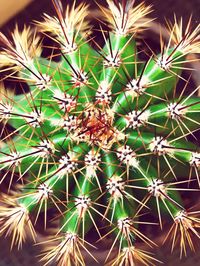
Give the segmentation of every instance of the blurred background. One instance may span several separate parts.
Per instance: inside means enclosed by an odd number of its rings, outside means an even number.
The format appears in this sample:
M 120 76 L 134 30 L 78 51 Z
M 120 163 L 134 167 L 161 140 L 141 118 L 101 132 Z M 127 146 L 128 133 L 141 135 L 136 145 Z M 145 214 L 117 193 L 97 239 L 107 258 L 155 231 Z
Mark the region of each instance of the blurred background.
M 25 24 L 31 24 L 33 20 L 40 20 L 44 12 L 48 14 L 55 15 L 52 4 L 50 0 L 0 0 L 0 30 L 8 36 L 9 36 L 17 23 L 21 27 Z M 156 18 L 156 21 L 163 23 L 166 17 L 168 19 L 173 19 L 174 13 L 179 17 L 189 18 L 192 13 L 193 17 L 193 23 L 196 24 L 200 23 L 200 0 L 149 0 L 145 0 L 145 4 L 152 4 L 154 7 L 154 11 L 151 16 Z M 40 265 L 36 257 L 38 254 L 38 247 L 34 247 L 29 243 L 25 244 L 22 251 L 13 250 L 11 253 L 9 240 L 0 237 L 0 266 L 23 266 L 32 265 L 30 266 Z M 188 252 L 188 257 L 183 259 L 180 261 L 178 252 L 171 255 L 170 249 L 166 248 L 166 244 L 163 248 L 158 248 L 157 251 L 156 257 L 162 261 L 162 257 L 167 262 L 163 265 L 171 266 L 178 265 L 186 266 L 192 264 L 196 266 L 200 265 L 200 255 Z M 91 12 L 96 12 L 97 8 L 94 0 L 84 0 L 91 5 Z M 104 257 L 105 249 L 108 247 L 104 247 L 101 252 L 97 254 L 100 258 Z M 62 0 L 63 4 L 65 5 L 73 2 L 73 0 Z M 94 261 L 89 260 L 86 264 L 87 266 L 94 265 Z M 104 1 L 95 1 L 100 4 L 105 5 L 107 1 L 103 0 Z M 136 0 L 136 4 L 144 1 Z M 99 265 L 103 265 L 100 259 Z M 77 0 L 78 4 L 81 0 Z
M 15 23 L 22 25 L 25 23 L 30 23 L 34 19 L 39 19 L 44 11 L 49 14 L 55 14 L 52 7 L 51 0 L 5 0 L 0 0 L 0 24 L 1 30 L 10 32 L 9 31 L 14 27 Z M 163 22 L 165 18 L 173 17 L 174 13 L 179 16 L 189 17 L 192 13 L 195 21 L 199 22 L 200 18 L 200 0 L 164 0 L 135 0 L 136 4 L 139 3 L 144 2 L 147 4 L 152 4 L 155 10 L 153 15 L 158 19 L 156 20 Z M 85 0 L 85 2 L 90 4 L 92 9 L 96 9 L 96 5 L 94 0 Z M 72 0 L 61 0 L 65 4 L 74 2 Z M 98 3 L 104 5 L 106 2 L 106 0 L 97 1 Z M 78 3 L 83 0 L 77 0 L 76 2 Z

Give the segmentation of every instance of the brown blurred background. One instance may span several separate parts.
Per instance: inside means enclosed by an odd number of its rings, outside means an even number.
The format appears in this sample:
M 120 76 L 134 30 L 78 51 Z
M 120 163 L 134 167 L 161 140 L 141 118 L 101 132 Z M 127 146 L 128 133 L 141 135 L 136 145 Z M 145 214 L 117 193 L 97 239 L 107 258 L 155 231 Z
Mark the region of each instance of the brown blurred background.
M 16 23 L 23 24 L 24 22 L 29 23 L 34 19 L 39 19 L 43 12 L 54 14 L 51 2 L 52 0 L 0 0 L 0 27 L 4 30 L 10 31 L 15 24 Z M 165 17 L 168 18 L 173 17 L 174 12 L 179 16 L 188 17 L 193 13 L 194 20 L 198 23 L 200 20 L 200 0 L 144 0 L 145 3 L 153 5 L 155 10 L 154 15 L 159 21 L 163 22 Z M 90 3 L 92 10 L 96 9 L 96 5 L 94 0 L 85 0 L 86 3 Z M 61 0 L 65 4 L 74 2 L 72 0 Z M 95 1 L 101 4 L 105 4 L 106 0 L 99 1 Z M 144 1 L 142 0 L 136 0 L 136 4 Z M 81 1 L 83 0 L 77 0 L 77 3 Z
M 21 26 L 25 23 L 29 25 L 33 19 L 40 20 L 43 12 L 50 14 L 55 14 L 50 0 L 0 0 L 0 24 L 1 30 L 8 36 L 12 31 L 16 23 Z M 197 24 L 200 23 L 200 0 L 145 0 L 146 3 L 154 5 L 154 13 L 152 16 L 156 17 L 157 21 L 164 22 L 165 18 L 173 18 L 174 12 L 179 17 L 183 17 L 188 19 L 191 14 L 193 14 L 193 23 Z M 30 266 L 40 265 L 36 257 L 37 253 L 37 248 L 32 246 L 31 244 L 26 244 L 21 251 L 14 250 L 10 253 L 8 240 L 1 238 L 0 241 L 0 266 L 25 266 L 32 265 Z M 179 253 L 170 254 L 170 250 L 165 247 L 157 249 L 157 258 L 165 261 L 164 265 L 170 266 L 179 265 L 185 266 L 194 264 L 196 266 L 200 265 L 200 253 L 192 254 L 188 251 L 188 257 L 179 261 Z M 91 10 L 95 11 L 97 7 L 94 0 L 90 1 L 86 0 L 84 1 L 91 4 Z M 95 265 L 94 261 L 88 261 L 86 266 Z M 72 0 L 63 0 L 62 2 L 65 4 L 74 2 Z M 96 2 L 102 4 L 106 4 L 105 0 Z M 136 4 L 144 1 L 136 0 Z M 101 262 L 97 265 L 104 265 Z M 81 0 L 77 0 L 78 4 Z M 105 257 L 103 253 L 101 257 Z

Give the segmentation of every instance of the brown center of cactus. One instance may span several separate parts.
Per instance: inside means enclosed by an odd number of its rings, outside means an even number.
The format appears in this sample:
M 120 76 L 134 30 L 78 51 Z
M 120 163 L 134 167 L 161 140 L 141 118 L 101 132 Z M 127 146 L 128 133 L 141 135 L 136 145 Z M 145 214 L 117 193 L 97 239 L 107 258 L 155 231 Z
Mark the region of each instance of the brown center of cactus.
M 114 128 L 112 124 L 113 122 L 113 118 L 111 114 L 106 110 L 97 109 L 97 108 L 93 106 L 89 106 L 89 108 L 82 113 L 79 120 L 80 121 L 78 127 L 79 131 L 78 136 L 88 142 L 91 143 L 104 147 L 105 146 L 111 146 L 116 140 L 117 136 L 117 132 L 116 128 Z

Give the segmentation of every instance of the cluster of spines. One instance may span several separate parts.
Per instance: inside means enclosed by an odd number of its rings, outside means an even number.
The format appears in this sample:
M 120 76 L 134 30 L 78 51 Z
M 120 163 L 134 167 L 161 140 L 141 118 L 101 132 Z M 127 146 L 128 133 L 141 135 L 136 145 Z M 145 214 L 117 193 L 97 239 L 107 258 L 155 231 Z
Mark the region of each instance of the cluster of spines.
M 135 239 L 139 239 L 151 247 L 155 246 L 154 242 L 144 235 L 137 226 L 141 223 L 152 224 L 152 222 L 140 221 L 140 215 L 145 207 L 148 212 L 155 207 L 148 202 L 155 198 L 160 227 L 163 228 L 162 215 L 168 213 L 174 221 L 170 233 L 174 230 L 172 242 L 172 250 L 177 240 L 181 236 L 180 254 L 186 253 L 187 244 L 193 250 L 191 233 L 199 237 L 197 229 L 199 225 L 198 212 L 187 211 L 182 205 L 182 201 L 177 191 L 199 191 L 195 189 L 178 187 L 183 184 L 190 184 L 196 175 L 199 184 L 199 175 L 200 157 L 195 145 L 187 141 L 187 137 L 199 129 L 199 99 L 194 97 L 197 88 L 187 96 L 183 96 L 188 86 L 184 87 L 178 98 L 174 99 L 177 95 L 175 87 L 188 53 L 199 53 L 199 25 L 191 32 L 191 18 L 184 32 L 182 24 L 175 19 L 175 25 L 167 24 L 170 32 L 169 42 L 166 46 L 161 36 L 161 55 L 152 55 L 146 63 L 140 63 L 134 38 L 143 26 L 147 27 L 151 20 L 144 17 L 152 10 L 143 4 L 133 8 L 134 1 L 122 1 L 122 3 L 107 1 L 110 9 L 101 7 L 106 23 L 110 24 L 111 32 L 101 31 L 106 44 L 103 49 L 95 42 L 96 50 L 90 47 L 87 41 L 89 25 L 84 19 L 88 12 L 87 5 L 67 7 L 65 13 L 59 0 L 52 0 L 57 16 L 52 19 L 45 13 L 43 22 L 37 22 L 39 29 L 45 33 L 51 33 L 50 37 L 58 44 L 62 59 L 58 64 L 40 57 L 42 48 L 40 39 L 32 29 L 25 27 L 21 34 L 17 27 L 13 35 L 13 43 L 1 34 L 3 49 L 1 56 L 1 63 L 7 71 L 11 71 L 13 79 L 29 83 L 30 91 L 26 95 L 10 96 L 2 87 L 0 107 L 0 115 L 3 128 L 0 133 L 3 142 L 7 143 L 0 151 L 0 168 L 2 172 L 1 183 L 10 177 L 8 190 L 10 190 L 14 176 L 18 176 L 18 182 L 22 182 L 21 188 L 9 200 L 5 194 L 1 199 L 2 205 L 0 212 L 0 232 L 8 235 L 12 234 L 12 246 L 15 242 L 20 248 L 29 231 L 36 242 L 36 234 L 31 219 L 31 213 L 35 213 L 34 225 L 37 221 L 40 213 L 44 213 L 44 226 L 49 228 L 47 210 L 55 207 L 60 218 L 60 226 L 54 243 L 51 239 L 43 244 L 47 246 L 42 259 L 46 264 L 53 263 L 60 265 L 85 265 L 80 249 L 84 249 L 92 256 L 88 248 L 91 244 L 84 239 L 93 225 L 102 241 L 109 234 L 115 235 L 107 259 L 119 241 L 119 250 L 117 258 L 110 265 L 134 265 L 135 261 L 145 264 L 155 265 L 158 261 L 149 254 L 135 247 Z M 99 216 L 113 228 L 102 236 L 96 221 Z M 13 126 L 14 130 L 7 134 L 7 125 Z M 26 223 L 27 231 L 23 229 Z

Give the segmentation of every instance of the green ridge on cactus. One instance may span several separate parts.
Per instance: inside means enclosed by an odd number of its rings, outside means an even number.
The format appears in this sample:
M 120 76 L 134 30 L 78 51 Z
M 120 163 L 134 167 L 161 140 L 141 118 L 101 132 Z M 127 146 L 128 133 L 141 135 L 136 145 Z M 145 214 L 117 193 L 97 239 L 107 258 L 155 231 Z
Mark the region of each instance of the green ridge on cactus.
M 29 92 L 17 95 L 1 84 L 0 97 L 0 120 L 1 124 L 0 137 L 0 183 L 7 184 L 7 192 L 2 194 L 0 200 L 0 235 L 12 237 L 11 247 L 16 244 L 19 249 L 31 234 L 33 242 L 37 242 L 36 226 L 41 225 L 50 234 L 46 241 L 41 243 L 43 251 L 41 261 L 46 265 L 86 265 L 82 251 L 95 259 L 92 252 L 96 243 L 90 243 L 90 238 L 100 238 L 97 242 L 109 239 L 111 246 L 105 261 L 105 265 L 157 265 L 160 261 L 138 247 L 142 241 L 152 250 L 157 247 L 155 241 L 143 231 L 144 227 L 156 226 L 163 230 L 167 223 L 172 225 L 166 239 L 172 239 L 172 251 L 178 244 L 181 257 L 186 254 L 187 247 L 193 250 L 192 237 L 200 238 L 198 230 L 200 223 L 199 210 L 190 211 L 185 205 L 185 193 L 198 193 L 200 184 L 199 174 L 200 164 L 200 155 L 196 141 L 189 141 L 189 137 L 196 138 L 195 134 L 200 128 L 200 101 L 196 94 L 199 88 L 194 88 L 189 92 L 190 80 L 184 80 L 183 73 L 189 60 L 187 55 L 200 53 L 200 24 L 192 29 L 192 18 L 184 29 L 182 20 L 167 23 L 168 40 L 161 35 L 160 53 L 156 54 L 148 47 L 141 48 L 137 43 L 138 38 L 142 38 L 141 34 L 152 26 L 152 19 L 148 17 L 153 8 L 144 3 L 134 6 L 134 0 L 118 1 L 107 0 L 107 7 L 99 6 L 99 15 L 100 30 L 104 43 L 102 48 L 94 37 L 88 17 L 90 12 L 87 4 L 76 5 L 76 1 L 64 8 L 59 0 L 52 0 L 55 11 L 54 18 L 44 14 L 42 22 L 35 22 L 35 28 L 25 27 L 21 32 L 17 26 L 10 40 L 1 33 L 0 38 L 1 46 L 0 65 L 6 78 L 12 76 L 17 88 L 24 81 L 29 87 Z M 54 62 L 54 47 L 48 59 L 42 58 L 42 33 L 53 40 L 61 58 L 59 62 Z M 140 59 L 142 53 L 148 54 L 146 61 Z M 185 86 L 180 88 L 178 83 L 181 78 Z M 117 255 L 114 259 L 112 254 L 115 250 Z

